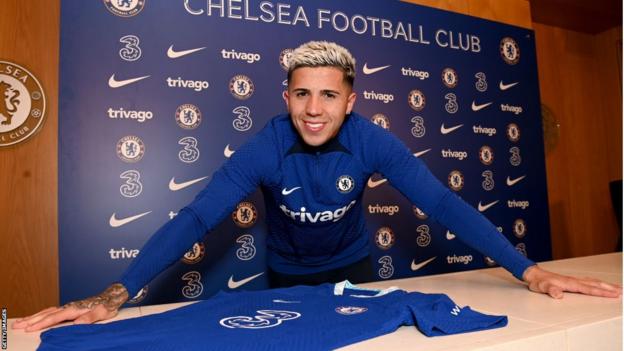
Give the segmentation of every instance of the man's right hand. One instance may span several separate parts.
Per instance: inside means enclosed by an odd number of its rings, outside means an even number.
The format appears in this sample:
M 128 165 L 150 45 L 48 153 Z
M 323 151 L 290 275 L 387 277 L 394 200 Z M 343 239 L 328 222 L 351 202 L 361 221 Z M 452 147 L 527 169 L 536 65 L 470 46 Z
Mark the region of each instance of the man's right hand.
M 120 306 L 128 300 L 128 292 L 122 284 L 116 283 L 110 286 L 100 294 L 81 300 L 72 302 L 60 307 L 51 307 L 43 310 L 33 315 L 19 319 L 13 323 L 12 329 L 23 329 L 27 332 L 36 331 L 53 326 L 66 321 L 72 321 L 76 324 L 86 324 L 108 319 L 112 318 L 117 315 Z

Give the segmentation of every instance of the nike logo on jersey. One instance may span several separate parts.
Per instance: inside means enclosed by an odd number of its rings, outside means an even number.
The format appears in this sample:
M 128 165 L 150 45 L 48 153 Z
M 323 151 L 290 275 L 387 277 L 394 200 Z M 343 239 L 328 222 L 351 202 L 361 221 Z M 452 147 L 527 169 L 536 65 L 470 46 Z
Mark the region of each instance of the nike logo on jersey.
M 175 177 L 172 177 L 169 183 L 169 189 L 172 191 L 177 191 L 185 188 L 203 180 L 209 177 L 206 176 L 204 177 L 198 178 L 184 182 L 180 183 L 176 183 L 175 181 Z
M 413 154 L 415 157 L 419 157 L 425 154 L 431 150 L 432 149 L 427 149 L 419 152 L 417 152 Z
M 273 302 L 276 303 L 288 303 L 286 304 L 293 303 L 301 303 L 301 301 L 293 301 L 277 299 L 274 299 Z
M 147 78 L 150 77 L 149 75 L 140 77 L 123 80 L 116 80 L 115 75 L 116 74 L 112 74 L 108 82 L 109 87 L 113 88 L 117 88 L 125 86 L 139 81 Z
M 152 212 L 153 211 L 149 211 L 140 214 L 120 219 L 116 218 L 116 213 L 112 214 L 109 220 L 109 225 L 114 228 L 122 226 L 140 218 Z
M 176 51 L 173 49 L 173 45 L 172 45 L 168 48 L 167 55 L 168 57 L 173 59 L 182 57 L 196 52 L 205 49 L 205 47 L 198 48 L 185 50 L 180 51 Z
M 509 176 L 507 177 L 506 182 L 508 186 L 512 186 L 514 185 L 526 177 L 526 175 L 519 177 L 512 180 Z
M 483 206 L 480 201 L 478 204 L 478 210 L 479 212 L 483 212 L 485 211 L 500 201 L 498 200 L 497 200 Z
M 476 112 L 481 110 L 487 107 L 493 103 L 491 102 L 486 103 L 478 105 L 477 105 L 473 99 L 472 106 L 472 111 L 474 111 Z
M 302 187 L 296 187 L 291 189 L 283 188 L 281 193 L 283 196 L 287 196 L 291 194 L 293 192 L 301 188 Z
M 388 179 L 383 178 L 385 179 L 375 180 L 377 181 L 372 180 L 370 177 L 367 183 L 367 184 L 369 188 L 374 188 L 379 186 L 388 181 L 386 180 Z
M 446 233 L 446 239 L 449 240 L 453 240 L 456 236 L 454 234 L 447 230 Z
M 238 281 L 234 281 L 233 276 L 233 275 L 229 278 L 228 283 L 228 288 L 233 289 L 235 289 L 245 284 L 262 275 L 265 272 L 260 273 L 252 276 Z
M 224 155 L 226 158 L 230 158 L 235 152 L 235 151 L 230 149 L 230 145 L 228 144 L 227 144 L 224 150 Z
M 412 271 L 416 271 L 420 269 L 432 261 L 437 257 L 435 256 L 427 260 L 417 264 L 416 264 L 414 259 L 411 264 L 411 269 Z
M 441 134 L 445 135 L 450 133 L 462 127 L 464 125 L 462 124 L 458 125 L 448 128 L 445 127 L 444 124 L 442 124 L 440 130 Z
M 508 84 L 504 84 L 502 80 L 499 83 L 499 89 L 502 91 L 504 91 L 518 84 L 518 82 L 516 82 Z
M 368 64 L 366 62 L 363 67 L 363 73 L 367 75 L 373 74 L 380 71 L 390 67 L 390 65 L 377 67 L 375 68 L 370 68 L 366 65 Z

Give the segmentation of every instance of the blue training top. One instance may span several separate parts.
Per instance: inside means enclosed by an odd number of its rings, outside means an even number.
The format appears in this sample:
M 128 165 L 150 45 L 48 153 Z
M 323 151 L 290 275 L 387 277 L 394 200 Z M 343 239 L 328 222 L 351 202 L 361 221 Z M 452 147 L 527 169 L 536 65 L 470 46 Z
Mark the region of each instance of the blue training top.
M 257 134 L 236 152 L 213 176 L 210 182 L 196 197 L 193 202 L 179 211 L 178 215 L 163 226 L 151 237 L 123 275 L 120 281 L 132 296 L 164 269 L 175 262 L 196 242 L 232 213 L 238 203 L 260 186 L 264 196 L 268 229 L 267 246 L 267 263 L 274 271 L 286 274 L 309 274 L 346 266 L 369 255 L 369 238 L 365 224 L 362 197 L 368 179 L 374 173 L 381 173 L 393 186 L 430 217 L 448 228 L 463 242 L 493 259 L 520 280 L 525 270 L 534 263 L 516 251 L 509 241 L 481 214 L 438 181 L 421 160 L 413 156 L 409 150 L 397 137 L 358 114 L 353 113 L 347 116 L 337 136 L 318 148 L 306 145 L 293 127 L 288 114 L 275 117 Z
M 507 317 L 487 315 L 472 310 L 468 307 L 459 308 L 447 295 L 408 292 L 394 288 L 383 290 L 369 290 L 358 288 L 345 281 L 337 284 L 324 284 L 317 286 L 299 286 L 281 289 L 220 293 L 209 299 L 162 313 L 103 324 L 67 326 L 49 330 L 41 334 L 40 351 L 83 350 L 152 350 L 156 351 L 177 350 L 217 350 L 221 351 L 258 350 L 330 350 L 392 332 L 403 325 L 414 325 L 426 336 L 445 335 L 503 327 L 507 324 Z

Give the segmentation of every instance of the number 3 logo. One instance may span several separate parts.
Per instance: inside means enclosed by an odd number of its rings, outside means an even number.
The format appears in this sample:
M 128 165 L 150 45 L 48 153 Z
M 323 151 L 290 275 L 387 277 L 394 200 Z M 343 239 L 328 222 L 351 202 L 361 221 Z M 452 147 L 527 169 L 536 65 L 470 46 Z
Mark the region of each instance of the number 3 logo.
M 220 324 L 225 327 L 234 329 L 234 328 L 257 329 L 274 327 L 280 325 L 283 321 L 296 319 L 300 317 L 300 313 L 288 311 L 270 310 L 257 310 L 258 315 L 253 317 L 245 316 L 236 316 L 224 318 L 220 320 Z

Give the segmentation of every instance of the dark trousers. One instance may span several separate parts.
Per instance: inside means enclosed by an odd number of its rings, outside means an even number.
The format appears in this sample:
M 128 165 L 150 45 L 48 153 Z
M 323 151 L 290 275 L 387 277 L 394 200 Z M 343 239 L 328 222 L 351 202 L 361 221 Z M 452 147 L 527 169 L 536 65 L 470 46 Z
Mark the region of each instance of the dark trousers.
M 373 281 L 373 269 L 370 255 L 363 259 L 347 266 L 317 273 L 301 275 L 291 275 L 279 273 L 268 268 L 268 276 L 270 287 L 275 288 L 289 287 L 297 285 L 318 285 L 324 283 L 336 283 L 344 280 L 348 280 L 352 283 L 361 283 Z

